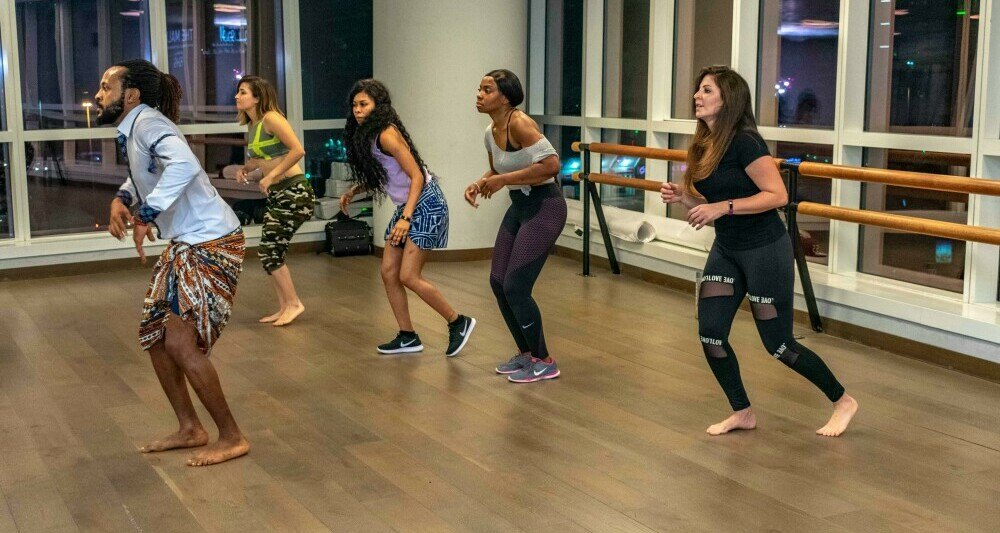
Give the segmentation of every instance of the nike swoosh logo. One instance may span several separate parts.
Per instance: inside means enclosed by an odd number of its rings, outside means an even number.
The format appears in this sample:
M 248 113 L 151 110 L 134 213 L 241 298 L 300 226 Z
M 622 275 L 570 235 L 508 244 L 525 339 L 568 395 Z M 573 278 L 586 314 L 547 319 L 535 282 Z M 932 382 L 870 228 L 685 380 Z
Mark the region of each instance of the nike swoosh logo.
M 411 345 L 415 342 L 416 342 L 416 339 L 412 339 L 411 341 L 403 343 L 401 343 L 401 347 L 407 347 Z
M 527 324 L 529 325 L 522 326 L 522 329 L 526 329 L 530 327 L 535 323 L 533 322 L 531 323 Z
M 546 368 L 542 368 L 542 369 L 537 371 L 533 371 L 534 376 L 538 376 L 545 372 L 547 370 L 547 366 Z
M 465 326 L 461 334 L 462 338 L 463 337 L 467 335 L 470 323 L 468 320 L 465 324 Z

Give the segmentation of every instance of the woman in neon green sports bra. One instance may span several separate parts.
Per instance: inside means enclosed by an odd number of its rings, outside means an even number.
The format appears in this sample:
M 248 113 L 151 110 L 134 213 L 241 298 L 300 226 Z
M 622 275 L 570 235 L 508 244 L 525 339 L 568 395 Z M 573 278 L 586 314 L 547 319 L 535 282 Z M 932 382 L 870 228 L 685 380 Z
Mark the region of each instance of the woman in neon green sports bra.
M 258 253 L 276 291 L 281 308 L 275 313 L 261 318 L 260 322 L 280 326 L 288 325 L 304 311 L 304 307 L 296 292 L 288 267 L 285 263 L 285 256 L 290 240 L 299 227 L 312 216 L 315 203 L 314 193 L 299 164 L 305 153 L 292 128 L 278 106 L 275 90 L 265 79 L 255 76 L 245 76 L 239 84 L 235 98 L 240 124 L 248 125 L 247 140 L 247 164 L 237 173 L 237 181 L 248 182 L 258 169 L 262 178 L 259 183 L 260 191 L 267 196 L 267 206 Z

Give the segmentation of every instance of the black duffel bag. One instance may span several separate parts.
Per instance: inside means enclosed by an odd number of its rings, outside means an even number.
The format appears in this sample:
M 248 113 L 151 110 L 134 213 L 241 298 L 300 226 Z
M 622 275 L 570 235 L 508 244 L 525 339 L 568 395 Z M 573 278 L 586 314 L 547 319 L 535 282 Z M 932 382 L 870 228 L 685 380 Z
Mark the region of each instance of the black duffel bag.
M 374 250 L 373 241 L 373 232 L 371 228 L 366 222 L 352 219 L 340 212 L 336 218 L 328 223 L 325 228 L 326 242 L 324 251 L 338 257 L 345 256 L 372 254 Z

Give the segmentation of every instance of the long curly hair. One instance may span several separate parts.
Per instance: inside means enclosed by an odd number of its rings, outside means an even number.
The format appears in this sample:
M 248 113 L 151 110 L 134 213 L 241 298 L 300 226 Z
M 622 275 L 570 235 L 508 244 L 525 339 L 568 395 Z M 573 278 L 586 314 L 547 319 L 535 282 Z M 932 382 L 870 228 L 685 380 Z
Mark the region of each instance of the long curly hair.
M 348 96 L 348 112 L 344 134 L 344 138 L 351 175 L 351 181 L 377 199 L 381 199 L 386 193 L 388 174 L 372 153 L 372 145 L 386 128 L 394 126 L 399 130 L 409 147 L 410 152 L 420 169 L 425 169 L 425 165 L 407 131 L 392 104 L 390 94 L 384 84 L 374 79 L 363 79 L 355 83 Z M 374 100 L 374 109 L 361 125 L 359 124 L 351 111 L 351 105 L 356 95 L 363 92 Z

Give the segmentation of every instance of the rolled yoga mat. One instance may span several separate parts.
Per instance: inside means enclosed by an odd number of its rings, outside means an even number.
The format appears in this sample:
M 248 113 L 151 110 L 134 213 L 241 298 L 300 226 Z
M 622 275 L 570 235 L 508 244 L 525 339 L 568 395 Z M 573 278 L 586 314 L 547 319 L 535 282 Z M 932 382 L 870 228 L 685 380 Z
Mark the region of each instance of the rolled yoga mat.
M 606 210 L 605 215 L 608 225 L 609 233 L 613 236 L 624 241 L 646 243 L 650 242 L 656 238 L 656 232 L 652 224 L 646 221 L 643 213 L 635 213 L 622 210 Z M 578 234 L 582 234 L 583 218 L 583 212 L 582 207 L 574 206 L 569 206 L 567 216 L 567 223 L 573 225 Z M 596 214 L 591 212 L 591 231 L 599 231 L 599 227 Z

